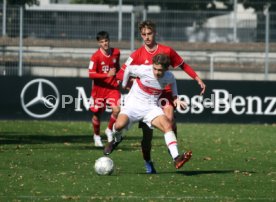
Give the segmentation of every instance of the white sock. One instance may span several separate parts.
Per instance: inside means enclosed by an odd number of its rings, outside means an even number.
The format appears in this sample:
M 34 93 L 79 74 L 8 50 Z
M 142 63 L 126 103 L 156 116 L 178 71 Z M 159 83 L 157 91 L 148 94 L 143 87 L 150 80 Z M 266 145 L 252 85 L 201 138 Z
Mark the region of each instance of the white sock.
M 170 131 L 166 133 L 165 132 L 164 136 L 166 144 L 168 148 L 173 159 L 175 159 L 179 154 L 177 146 L 177 142 L 176 137 L 173 131 Z
M 94 134 L 94 139 L 96 139 L 99 140 L 97 139 L 101 140 L 101 136 L 99 135 Z

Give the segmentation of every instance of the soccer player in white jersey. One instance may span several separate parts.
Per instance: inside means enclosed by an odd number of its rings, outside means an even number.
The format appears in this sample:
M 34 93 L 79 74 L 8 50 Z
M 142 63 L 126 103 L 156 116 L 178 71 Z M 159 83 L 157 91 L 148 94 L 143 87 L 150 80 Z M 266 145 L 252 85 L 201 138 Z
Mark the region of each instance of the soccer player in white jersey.
M 198 83 L 201 89 L 201 95 L 205 92 L 206 87 L 204 83 L 190 65 L 172 48 L 163 44 L 157 43 L 156 38 L 157 34 L 156 25 L 153 21 L 149 20 L 145 20 L 139 24 L 140 35 L 143 40 L 143 45 L 132 53 L 120 70 L 116 75 L 117 79 L 122 80 L 125 68 L 128 65 L 140 65 L 144 64 L 148 65 L 152 64 L 152 58 L 156 55 L 162 53 L 167 54 L 170 58 L 171 63 L 170 67 L 177 69 L 178 67 L 186 73 Z M 153 132 L 147 125 L 142 122 L 139 122 L 139 128 L 141 128 L 143 132 L 143 135 L 141 143 L 143 158 L 145 162 L 145 167 L 148 174 L 156 173 L 151 157 L 151 152 Z M 170 86 L 167 86 L 163 91 L 159 99 L 166 99 L 170 102 L 161 102 L 164 112 L 167 116 L 173 123 L 173 129 L 177 137 L 177 126 L 175 120 L 174 113 L 175 109 L 173 105 L 173 99 L 171 91 Z
M 186 107 L 186 103 L 178 99 L 176 81 L 174 75 L 169 71 L 167 71 L 170 64 L 170 58 L 165 54 L 158 54 L 152 58 L 152 65 L 131 65 L 126 68 L 122 84 L 123 89 L 127 86 L 128 79 L 132 74 L 139 78 L 135 80 L 133 85 L 130 90 L 129 94 L 126 96 L 125 103 L 120 112 L 116 121 L 113 126 L 113 130 L 114 140 L 106 145 L 104 152 L 105 155 L 110 155 L 122 140 L 122 130 L 130 127 L 132 123 L 142 121 L 151 128 L 155 127 L 161 130 L 164 134 L 165 142 L 174 161 L 176 169 L 180 168 L 192 157 L 192 150 L 179 155 L 176 138 L 172 128 L 172 123 L 163 112 L 162 108 L 158 106 L 158 101 L 163 89 L 168 85 L 171 85 L 172 93 L 174 98 L 173 103 L 175 106 Z

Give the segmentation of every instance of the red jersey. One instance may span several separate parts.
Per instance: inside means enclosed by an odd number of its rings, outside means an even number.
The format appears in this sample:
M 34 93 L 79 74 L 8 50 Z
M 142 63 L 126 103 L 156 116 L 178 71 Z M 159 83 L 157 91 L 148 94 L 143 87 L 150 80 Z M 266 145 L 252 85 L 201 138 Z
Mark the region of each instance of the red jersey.
M 126 65 L 140 65 L 144 64 L 147 65 L 152 64 L 152 58 L 156 55 L 162 53 L 163 53 L 169 56 L 171 61 L 171 65 L 174 69 L 175 68 L 179 66 L 184 62 L 182 58 L 177 54 L 175 50 L 174 50 L 170 47 L 161 44 L 157 44 L 157 48 L 152 52 L 148 51 L 144 46 L 141 47 L 131 54 L 131 55 L 128 59 L 125 64 L 122 68 L 124 70 Z
M 89 70 L 89 77 L 94 79 L 93 89 L 95 87 L 96 87 L 112 89 L 118 88 L 118 84 L 117 81 L 116 76 L 110 77 L 105 77 L 104 74 L 106 74 L 110 71 L 110 69 L 114 68 L 118 71 L 120 67 L 119 61 L 120 59 L 120 50 L 116 48 L 111 48 L 111 54 L 107 56 L 99 49 L 92 55 L 90 59 Z M 103 74 L 101 77 L 96 77 L 97 74 Z
M 168 46 L 163 45 L 161 44 L 157 44 L 157 48 L 153 51 L 151 52 L 146 49 L 144 45 L 132 53 L 124 65 L 122 66 L 121 71 L 123 70 L 124 71 L 127 65 L 140 65 L 144 64 L 147 65 L 152 64 L 152 59 L 155 55 L 163 53 L 169 56 L 170 57 L 171 65 L 173 68 L 177 68 L 179 66 L 184 62 L 182 58 L 178 54 L 175 50 Z M 171 90 L 169 84 L 165 89 L 166 91 L 170 91 Z

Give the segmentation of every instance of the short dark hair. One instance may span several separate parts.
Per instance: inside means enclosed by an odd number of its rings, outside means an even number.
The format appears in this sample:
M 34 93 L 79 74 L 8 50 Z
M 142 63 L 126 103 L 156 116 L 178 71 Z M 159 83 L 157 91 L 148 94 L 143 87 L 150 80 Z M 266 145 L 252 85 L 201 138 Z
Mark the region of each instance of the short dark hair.
M 163 68 L 168 69 L 170 65 L 171 61 L 170 62 L 170 57 L 166 54 L 161 53 L 156 55 L 155 55 L 152 59 L 153 64 L 161 65 Z
M 139 31 L 141 32 L 143 28 L 147 28 L 155 32 L 156 30 L 156 25 L 153 21 L 149 20 L 144 20 L 146 21 L 142 21 L 139 25 Z
M 102 31 L 98 32 L 96 37 L 97 41 L 99 41 L 103 39 L 108 39 L 109 41 L 109 33 L 105 31 Z

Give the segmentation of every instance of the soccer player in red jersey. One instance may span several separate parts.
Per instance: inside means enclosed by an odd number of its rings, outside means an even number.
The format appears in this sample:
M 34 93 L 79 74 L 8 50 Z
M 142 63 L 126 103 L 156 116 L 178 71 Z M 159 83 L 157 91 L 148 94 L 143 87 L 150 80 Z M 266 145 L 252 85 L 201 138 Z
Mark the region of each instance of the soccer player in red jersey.
M 117 48 L 111 48 L 109 35 L 106 31 L 98 32 L 96 38 L 98 42 L 99 48 L 90 58 L 89 71 L 89 78 L 93 79 L 91 95 L 93 99 L 93 103 L 90 108 L 93 113 L 92 120 L 92 124 L 94 131 L 94 142 L 96 147 L 103 147 L 100 135 L 100 129 L 101 115 L 105 109 L 107 104 L 111 107 L 112 111 L 108 125 L 105 131 L 107 138 L 108 142 L 111 142 L 113 139 L 111 130 L 120 110 L 120 97 L 119 86 L 116 77 L 116 73 L 120 68 L 120 50 Z
M 149 20 L 146 20 L 139 24 L 139 30 L 142 38 L 145 44 L 132 53 L 125 63 L 121 68 L 117 75 L 118 80 L 122 80 L 125 69 L 127 65 L 132 65 L 151 64 L 152 60 L 152 57 L 160 53 L 166 53 L 170 58 L 171 62 L 171 66 L 174 68 L 180 67 L 184 71 L 192 78 L 197 81 L 198 85 L 201 87 L 201 95 L 205 92 L 206 87 L 204 83 L 196 73 L 178 54 L 175 50 L 168 46 L 166 46 L 156 42 L 156 27 L 155 23 Z M 151 160 L 151 144 L 153 132 L 148 126 L 140 122 L 139 126 L 143 131 L 143 138 L 141 142 L 142 151 L 145 162 L 147 173 L 154 173 L 156 172 Z M 173 125 L 172 127 L 176 135 L 177 133 L 176 125 L 174 119 L 174 112 L 173 99 L 171 91 L 170 86 L 167 86 L 163 92 L 160 98 L 166 98 L 167 101 L 163 107 L 164 112 L 168 118 L 172 121 Z

